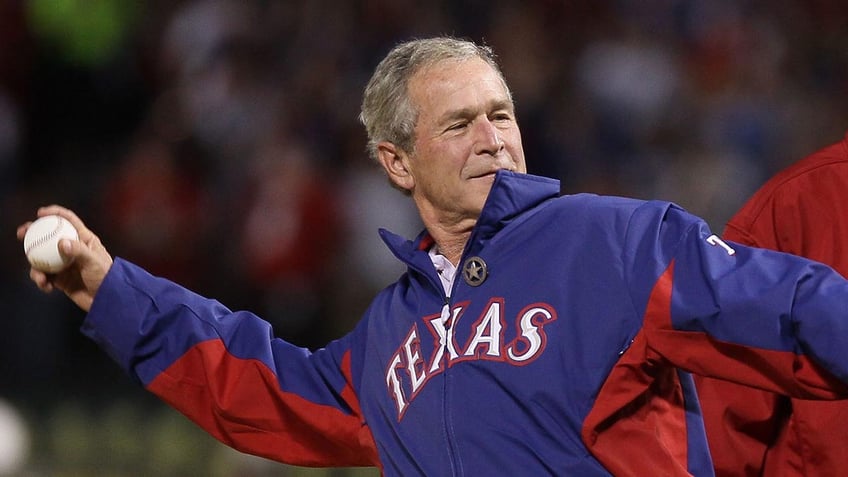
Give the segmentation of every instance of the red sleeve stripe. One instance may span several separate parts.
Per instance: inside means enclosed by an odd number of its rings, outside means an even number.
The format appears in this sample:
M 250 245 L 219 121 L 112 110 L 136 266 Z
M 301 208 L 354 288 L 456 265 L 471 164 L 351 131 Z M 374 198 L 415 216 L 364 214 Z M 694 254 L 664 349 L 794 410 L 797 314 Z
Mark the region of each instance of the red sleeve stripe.
M 377 466 L 376 452 L 370 432 L 357 414 L 348 414 L 334 407 L 314 404 L 296 394 L 280 390 L 276 376 L 271 369 L 258 360 L 236 358 L 229 354 L 220 339 L 198 343 L 148 384 L 148 389 L 181 412 L 220 441 L 238 450 L 289 464 L 305 466 Z M 357 403 L 349 384 L 341 393 L 349 403 Z M 345 367 L 348 378 L 350 365 L 347 357 Z

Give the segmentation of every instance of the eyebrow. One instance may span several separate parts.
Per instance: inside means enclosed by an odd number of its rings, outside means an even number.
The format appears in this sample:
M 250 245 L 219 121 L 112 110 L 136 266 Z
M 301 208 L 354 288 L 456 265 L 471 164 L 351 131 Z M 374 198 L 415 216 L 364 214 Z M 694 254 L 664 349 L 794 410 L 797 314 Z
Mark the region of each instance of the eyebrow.
M 461 109 L 449 110 L 439 118 L 438 124 L 443 124 L 456 119 L 469 118 L 473 117 L 478 114 L 478 108 L 459 108 Z M 514 103 L 506 99 L 498 99 L 489 102 L 486 107 L 487 112 L 492 111 L 503 110 L 514 111 Z

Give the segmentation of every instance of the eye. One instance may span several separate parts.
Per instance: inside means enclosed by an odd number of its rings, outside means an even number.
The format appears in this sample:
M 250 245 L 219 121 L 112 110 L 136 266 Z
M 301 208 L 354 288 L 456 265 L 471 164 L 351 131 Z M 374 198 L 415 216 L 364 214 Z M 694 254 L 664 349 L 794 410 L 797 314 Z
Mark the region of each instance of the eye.
M 446 129 L 449 131 L 453 131 L 460 130 L 466 127 L 468 123 L 464 121 L 452 124 Z
M 512 120 L 512 116 L 510 113 L 506 112 L 498 112 L 492 115 L 492 120 L 495 121 L 510 121 Z

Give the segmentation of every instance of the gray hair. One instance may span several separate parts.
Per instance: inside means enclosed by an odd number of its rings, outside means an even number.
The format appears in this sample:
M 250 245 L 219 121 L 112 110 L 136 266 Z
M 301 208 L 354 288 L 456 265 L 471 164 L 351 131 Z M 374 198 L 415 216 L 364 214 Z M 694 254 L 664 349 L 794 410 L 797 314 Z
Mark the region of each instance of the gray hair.
M 359 119 L 366 129 L 368 137 L 367 151 L 373 159 L 377 160 L 377 144 L 384 141 L 390 142 L 409 153 L 413 152 L 415 138 L 414 129 L 417 121 L 418 113 L 412 104 L 408 92 L 408 81 L 420 70 L 445 60 L 461 60 L 479 58 L 485 61 L 497 72 L 511 101 L 511 94 L 491 48 L 468 41 L 451 37 L 438 37 L 434 38 L 410 40 L 399 44 L 392 49 L 376 68 L 365 89 Z

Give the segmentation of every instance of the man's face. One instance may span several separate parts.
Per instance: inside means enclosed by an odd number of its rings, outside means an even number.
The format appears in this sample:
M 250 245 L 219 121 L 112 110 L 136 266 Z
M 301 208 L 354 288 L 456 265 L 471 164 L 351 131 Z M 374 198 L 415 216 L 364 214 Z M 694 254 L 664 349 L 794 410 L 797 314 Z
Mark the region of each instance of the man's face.
M 414 152 L 408 156 L 401 154 L 410 177 L 401 186 L 409 189 L 425 220 L 435 220 L 449 226 L 477 219 L 492 185 L 495 172 L 501 168 L 526 173 L 526 167 L 519 128 L 516 121 L 514 107 L 498 74 L 483 60 L 476 58 L 467 60 L 446 60 L 418 72 L 410 79 L 409 90 L 410 98 L 419 113 L 415 131 Z

